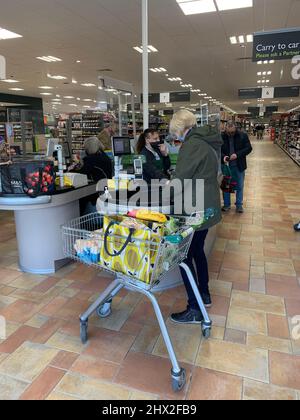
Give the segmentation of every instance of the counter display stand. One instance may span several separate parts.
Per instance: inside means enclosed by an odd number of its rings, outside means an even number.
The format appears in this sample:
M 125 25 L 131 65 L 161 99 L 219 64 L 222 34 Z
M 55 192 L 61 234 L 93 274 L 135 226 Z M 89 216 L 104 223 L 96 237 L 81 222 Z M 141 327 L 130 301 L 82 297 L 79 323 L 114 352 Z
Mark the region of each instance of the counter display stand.
M 49 275 L 54 273 L 69 262 L 64 256 L 62 243 L 61 226 L 71 220 L 80 216 L 79 199 L 95 194 L 96 187 L 94 184 L 76 190 L 70 189 L 53 196 L 43 196 L 35 198 L 11 196 L 12 197 L 0 197 L 0 210 L 14 211 L 18 246 L 19 262 L 20 269 L 24 272 L 34 274 Z

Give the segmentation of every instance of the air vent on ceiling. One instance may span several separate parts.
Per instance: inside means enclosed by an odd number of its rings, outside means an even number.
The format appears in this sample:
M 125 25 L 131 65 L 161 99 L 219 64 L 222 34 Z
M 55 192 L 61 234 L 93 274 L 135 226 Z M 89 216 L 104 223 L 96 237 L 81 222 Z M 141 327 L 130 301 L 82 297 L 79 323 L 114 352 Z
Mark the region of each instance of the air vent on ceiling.
M 99 69 L 98 72 L 112 72 L 112 69 L 106 68 L 104 69 Z

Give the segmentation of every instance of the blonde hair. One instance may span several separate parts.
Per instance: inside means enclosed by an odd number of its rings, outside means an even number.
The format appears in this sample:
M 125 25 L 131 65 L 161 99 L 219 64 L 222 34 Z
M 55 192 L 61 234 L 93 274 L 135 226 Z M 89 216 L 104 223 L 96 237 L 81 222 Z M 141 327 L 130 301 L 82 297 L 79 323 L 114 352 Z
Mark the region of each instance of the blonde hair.
M 197 125 L 197 119 L 195 115 L 191 112 L 187 110 L 183 109 L 185 110 L 181 110 L 174 114 L 170 124 L 170 133 L 173 135 L 180 135 L 184 133 L 187 130 Z
M 104 147 L 101 141 L 96 137 L 91 137 L 87 139 L 86 138 L 84 145 L 85 150 L 88 155 L 93 155 L 99 153 L 100 151 L 104 151 Z

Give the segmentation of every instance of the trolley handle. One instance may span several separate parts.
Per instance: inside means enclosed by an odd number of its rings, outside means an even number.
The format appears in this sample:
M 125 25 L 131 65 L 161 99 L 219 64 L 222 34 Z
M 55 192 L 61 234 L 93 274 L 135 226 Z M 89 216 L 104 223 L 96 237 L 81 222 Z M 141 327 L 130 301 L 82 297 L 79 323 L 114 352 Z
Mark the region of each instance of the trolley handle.
M 124 244 L 121 249 L 118 252 L 114 253 L 110 253 L 110 251 L 108 249 L 107 242 L 109 235 L 109 229 L 116 224 L 118 224 L 114 221 L 111 221 L 107 228 L 105 232 L 104 239 L 104 248 L 107 255 L 111 257 L 117 257 L 121 255 L 124 251 L 129 243 L 132 242 L 132 237 L 135 231 L 135 229 L 133 228 L 129 228 L 130 232 Z

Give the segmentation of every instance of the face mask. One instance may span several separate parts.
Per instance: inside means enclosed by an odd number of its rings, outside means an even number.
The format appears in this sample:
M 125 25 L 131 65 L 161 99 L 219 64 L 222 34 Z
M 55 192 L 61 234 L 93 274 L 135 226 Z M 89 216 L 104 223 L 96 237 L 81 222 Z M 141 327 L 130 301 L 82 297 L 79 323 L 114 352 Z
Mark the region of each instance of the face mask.
M 185 137 L 183 134 L 182 136 L 178 136 L 177 138 L 179 141 L 183 143 L 185 141 Z
M 151 147 L 155 150 L 160 150 L 160 146 L 159 148 L 160 144 L 160 142 L 159 141 L 157 142 L 151 143 Z

